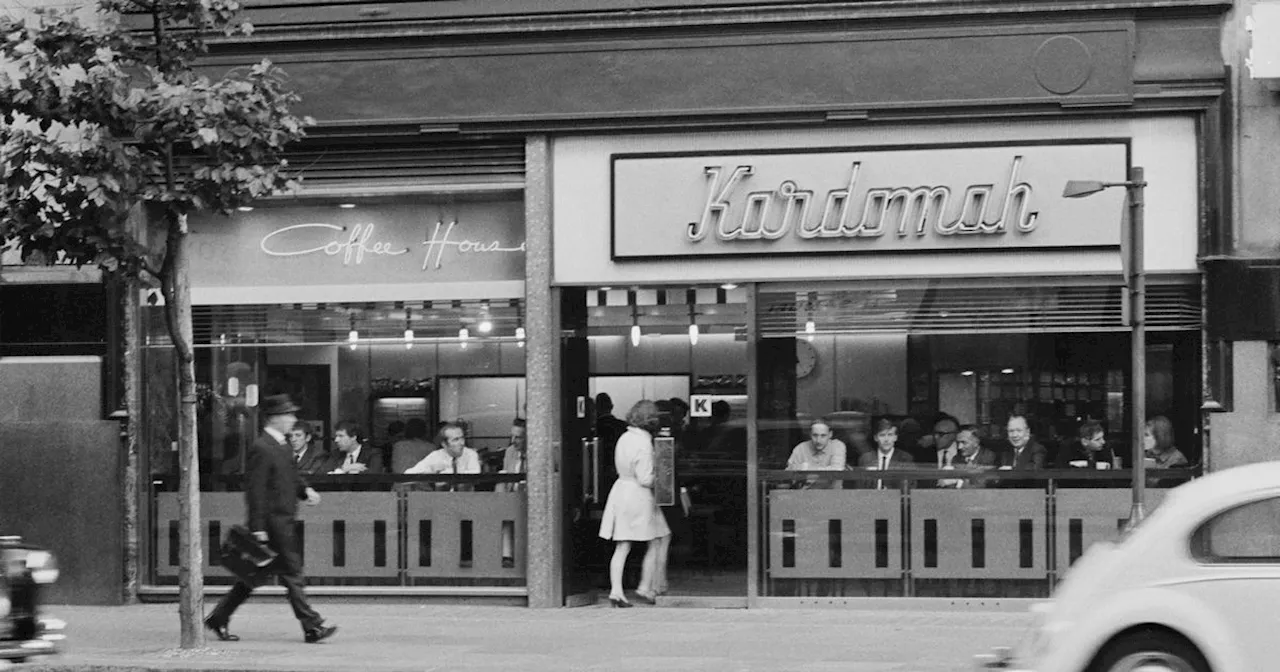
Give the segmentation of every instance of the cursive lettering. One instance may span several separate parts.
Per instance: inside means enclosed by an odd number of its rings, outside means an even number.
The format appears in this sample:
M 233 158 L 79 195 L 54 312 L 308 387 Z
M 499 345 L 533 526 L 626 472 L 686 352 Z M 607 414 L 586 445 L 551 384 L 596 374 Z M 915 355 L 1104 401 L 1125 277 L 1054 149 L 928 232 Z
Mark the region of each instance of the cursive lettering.
M 465 239 L 454 241 L 450 239 L 457 225 L 456 221 L 450 222 L 446 227 L 442 221 L 438 221 L 435 225 L 430 238 L 422 243 L 426 248 L 422 269 L 440 269 L 444 251 L 449 248 L 454 248 L 460 253 L 495 253 L 526 252 L 526 243 L 522 242 L 516 247 L 505 247 L 498 241 L 487 242 Z
M 366 254 L 374 256 L 395 256 L 407 253 L 409 248 L 395 248 L 389 243 L 372 240 L 375 230 L 375 224 L 357 224 L 352 227 L 346 240 L 334 240 L 315 247 L 299 249 L 276 249 L 269 245 L 273 238 L 294 232 L 309 229 L 323 229 L 338 232 L 347 231 L 347 227 L 324 223 L 307 223 L 283 227 L 264 236 L 260 242 L 260 247 L 265 254 L 278 257 L 288 257 L 319 253 L 323 253 L 330 256 L 342 255 L 342 264 L 347 265 L 353 262 L 358 265 L 362 263 Z
M 997 195 L 995 183 L 975 183 L 962 186 L 963 198 L 953 199 L 952 185 L 878 186 L 862 188 L 859 183 L 863 162 L 852 162 L 842 188 L 827 190 L 820 216 L 810 218 L 810 207 L 816 192 L 804 189 L 794 180 L 784 180 L 774 189 L 739 190 L 755 172 L 753 165 L 737 165 L 724 180 L 725 166 L 706 166 L 706 198 L 700 220 L 688 224 L 687 237 L 690 242 L 700 242 L 713 229 L 719 241 L 775 239 L 791 234 L 803 239 L 879 237 L 892 230 L 899 237 L 977 235 L 1002 235 L 1011 230 L 1025 235 L 1035 231 L 1039 212 L 1032 210 L 1032 185 L 1018 179 L 1024 156 L 1014 155 L 1002 195 Z

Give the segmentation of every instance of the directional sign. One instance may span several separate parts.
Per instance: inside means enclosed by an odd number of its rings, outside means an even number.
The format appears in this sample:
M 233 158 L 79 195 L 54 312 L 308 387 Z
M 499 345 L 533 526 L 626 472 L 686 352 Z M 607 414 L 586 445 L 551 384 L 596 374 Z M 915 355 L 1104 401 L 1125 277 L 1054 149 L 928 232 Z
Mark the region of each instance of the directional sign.
M 711 417 L 712 414 L 711 407 L 715 395 L 691 395 L 690 400 L 690 417 Z

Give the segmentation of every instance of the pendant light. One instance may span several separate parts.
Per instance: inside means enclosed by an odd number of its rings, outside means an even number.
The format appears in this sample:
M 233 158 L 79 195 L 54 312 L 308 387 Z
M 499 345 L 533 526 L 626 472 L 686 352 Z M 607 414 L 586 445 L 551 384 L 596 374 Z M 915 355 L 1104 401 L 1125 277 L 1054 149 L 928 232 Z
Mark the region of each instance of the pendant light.
M 691 289 L 688 293 L 689 311 L 689 322 L 688 333 L 690 345 L 693 346 L 697 344 L 699 337 L 699 328 L 696 322 L 696 290 Z
M 412 327 L 412 308 L 406 308 L 406 318 L 404 336 L 404 345 L 406 350 L 411 349 L 414 344 L 414 340 L 415 336 Z
M 359 339 L 359 333 L 355 325 L 355 318 L 353 313 L 350 317 L 350 327 L 348 335 L 349 349 L 354 351 L 357 347 Z

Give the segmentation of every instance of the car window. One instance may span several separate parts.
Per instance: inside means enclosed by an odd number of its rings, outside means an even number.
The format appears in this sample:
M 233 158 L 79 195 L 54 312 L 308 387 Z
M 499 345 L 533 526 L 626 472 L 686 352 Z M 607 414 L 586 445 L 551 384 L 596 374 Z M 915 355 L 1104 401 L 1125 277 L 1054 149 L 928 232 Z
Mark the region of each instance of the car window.
M 1280 498 L 1270 498 L 1249 503 L 1223 512 L 1204 523 L 1192 537 L 1192 552 L 1200 561 L 1220 563 L 1280 563 Z

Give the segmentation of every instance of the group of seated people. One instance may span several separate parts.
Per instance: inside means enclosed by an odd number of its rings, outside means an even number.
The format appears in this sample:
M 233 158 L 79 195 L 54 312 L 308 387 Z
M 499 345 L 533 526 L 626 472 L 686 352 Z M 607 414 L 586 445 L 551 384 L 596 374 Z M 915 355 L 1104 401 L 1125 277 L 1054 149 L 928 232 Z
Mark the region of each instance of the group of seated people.
M 295 464 L 303 474 L 313 475 L 376 474 L 479 474 L 485 472 L 479 452 L 467 445 L 464 427 L 454 423 L 444 423 L 438 430 L 435 444 L 427 439 L 427 426 L 425 420 L 414 418 L 404 423 L 403 437 L 381 448 L 370 445 L 359 423 L 344 421 L 335 424 L 333 436 L 334 450 L 328 451 L 317 445 L 312 426 L 304 420 L 299 420 L 288 435 L 288 443 L 293 451 Z M 497 473 L 524 473 L 526 456 L 525 421 L 517 417 L 511 425 L 510 444 L 504 449 L 502 467 Z M 498 490 L 515 490 L 516 483 L 498 483 Z M 435 489 L 430 483 L 418 484 L 418 489 Z M 465 486 L 452 486 L 447 489 L 470 489 Z
M 1119 469 L 1123 464 L 1107 443 L 1105 427 L 1091 419 L 1081 424 L 1073 441 L 1052 444 L 1052 451 L 1034 437 L 1026 415 L 1013 415 L 1008 419 L 1004 441 L 991 441 L 979 425 L 959 423 L 954 417 L 942 416 L 934 423 L 932 433 L 920 438 L 917 444 L 931 450 L 934 459 L 920 460 L 901 444 L 898 423 L 884 417 L 873 423 L 874 448 L 862 451 L 851 459 L 848 446 L 835 436 L 830 422 L 820 418 L 809 422 L 809 439 L 795 445 L 785 467 L 789 471 L 890 470 L 924 468 L 978 472 L 993 470 L 1029 471 L 1050 468 Z M 1155 416 L 1146 423 L 1143 440 L 1147 467 L 1158 469 L 1189 467 L 1188 459 L 1174 445 L 1172 423 L 1165 416 Z M 986 479 L 952 478 L 921 485 L 948 488 L 984 487 Z M 841 481 L 809 475 L 801 487 L 841 487 Z M 899 481 L 878 479 L 859 481 L 865 487 L 897 489 Z

